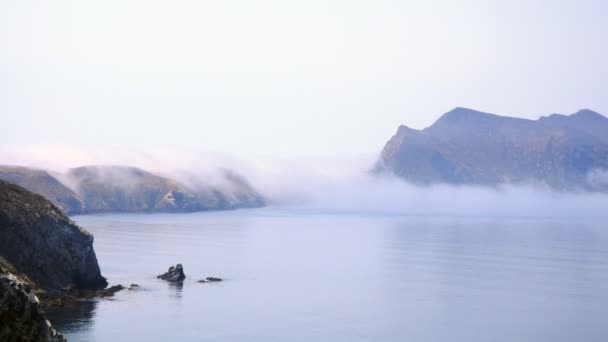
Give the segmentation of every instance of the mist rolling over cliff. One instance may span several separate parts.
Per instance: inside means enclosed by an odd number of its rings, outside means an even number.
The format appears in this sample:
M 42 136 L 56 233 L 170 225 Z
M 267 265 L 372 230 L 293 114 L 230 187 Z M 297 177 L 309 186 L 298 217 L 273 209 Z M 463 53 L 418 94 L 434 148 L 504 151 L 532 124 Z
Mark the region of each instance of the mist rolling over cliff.
M 390 0 L 174 0 L 0 1 L 0 307 L 0 342 L 167 342 L 231 341 L 348 342 L 408 341 L 423 342 L 608 342 L 608 228 L 608 95 L 608 43 L 608 1 Z
M 29 165 L 50 165 L 63 166 L 63 171 L 51 172 L 77 195 L 80 182 L 86 174 L 89 199 L 93 204 L 112 194 L 122 193 L 121 197 L 114 199 L 114 211 L 122 211 L 125 205 L 136 211 L 189 211 L 223 208 L 216 203 L 225 203 L 224 208 L 230 208 L 225 199 L 231 198 L 243 207 L 265 205 L 331 212 L 358 212 L 401 215 L 494 216 L 541 217 L 605 217 L 604 203 L 608 200 L 608 195 L 600 191 L 590 191 L 584 188 L 555 189 L 539 180 L 534 181 L 488 184 L 452 184 L 445 180 L 432 184 L 419 184 L 389 173 L 373 171 L 378 156 L 372 155 L 359 157 L 319 158 L 233 157 L 194 151 L 180 151 L 174 154 L 156 151 L 117 151 L 99 149 L 91 153 L 82 148 L 62 146 L 55 149 L 71 152 L 51 154 L 56 158 L 30 158 L 25 162 Z M 136 161 L 136 167 L 105 167 L 73 168 L 69 160 L 95 162 L 91 159 L 81 160 L 71 155 L 97 156 L 100 163 L 115 165 L 132 160 Z M 125 196 L 145 179 L 157 189 L 155 197 L 151 197 L 152 207 L 145 204 L 145 197 Z M 595 168 L 588 178 L 598 185 L 606 183 L 605 173 Z M 181 205 L 174 206 L 163 196 L 172 191 L 183 194 Z M 105 184 L 106 194 L 92 190 Z M 214 189 L 220 189 L 225 195 L 214 195 Z M 29 147 L 30 155 L 38 155 L 33 147 Z M 127 198 L 131 198 L 131 202 L 121 202 Z M 147 191 L 140 188 L 139 194 Z M 169 162 L 162 162 L 165 156 Z
M 191 212 L 213 210 L 222 210 L 264 206 L 266 201 L 250 184 L 246 178 L 232 170 L 221 168 L 203 170 L 199 169 L 155 173 L 137 167 L 120 165 L 91 165 L 71 167 L 63 171 L 53 171 L 22 166 L 0 165 L 0 179 L 17 184 L 46 197 L 67 214 L 78 214 L 108 212 Z M 171 173 L 176 174 L 178 178 L 172 178 Z

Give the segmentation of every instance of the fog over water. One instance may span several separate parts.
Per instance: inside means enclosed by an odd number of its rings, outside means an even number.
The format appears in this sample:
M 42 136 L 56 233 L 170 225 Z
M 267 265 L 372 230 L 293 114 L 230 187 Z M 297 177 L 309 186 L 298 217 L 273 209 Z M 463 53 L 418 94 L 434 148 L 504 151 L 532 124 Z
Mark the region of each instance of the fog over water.
M 500 186 L 496 188 L 477 186 L 459 186 L 440 184 L 425 187 L 413 185 L 395 177 L 373 175 L 370 171 L 376 160 L 376 156 L 305 158 L 280 158 L 264 156 L 232 156 L 200 150 L 176 149 L 140 150 L 115 147 L 90 148 L 62 145 L 29 145 L 4 150 L 0 154 L 4 164 L 16 164 L 53 170 L 59 174 L 68 168 L 85 165 L 124 165 L 140 167 L 149 171 L 174 178 L 184 183 L 196 181 L 221 186 L 222 178 L 217 175 L 222 168 L 232 169 L 243 176 L 268 200 L 269 204 L 303 209 L 411 215 L 488 216 L 579 218 L 607 217 L 604 203 L 608 203 L 608 195 L 602 193 L 554 191 L 539 183 Z M 598 170 L 589 175 L 596 182 L 606 182 L 606 171 Z M 130 180 L 122 180 L 127 185 Z
M 232 208 L 241 203 L 262 203 L 253 188 L 265 198 L 266 207 L 182 213 L 153 212 L 103 213 L 69 217 L 94 236 L 94 247 L 101 271 L 111 285 L 140 284 L 140 290 L 124 290 L 111 297 L 83 301 L 81 306 L 48 311 L 49 321 L 72 342 L 172 341 L 289 342 L 608 342 L 608 192 L 556 191 L 536 180 L 496 187 L 411 184 L 390 175 L 371 173 L 385 144 L 401 125 L 422 130 L 456 106 L 527 120 L 586 108 L 607 115 L 608 45 L 608 1 L 388 0 L 171 0 L 40 1 L 0 1 L 0 164 L 44 169 L 76 192 L 77 212 L 119 198 L 113 210 L 121 210 L 131 197 L 142 208 Z M 565 144 L 547 144 L 534 133 L 522 152 L 551 151 L 558 160 L 564 149 L 573 161 L 564 167 L 605 164 L 608 147 L 567 131 L 546 137 Z M 183 283 L 168 283 L 156 277 L 178 262 L 183 264 L 187 277 Z M 596 169 L 575 178 L 608 190 L 608 170 Z M 96 175 L 82 179 L 71 168 L 82 166 L 134 166 L 171 180 L 124 168 L 90 168 Z M 3 168 L 45 190 L 53 178 Z M 224 278 L 220 283 L 197 283 L 208 276 Z M 514 179 L 493 169 L 491 179 Z M 476 133 L 493 134 L 475 123 Z M 553 161 L 538 163 L 548 172 Z M 504 155 L 512 155 L 507 138 Z M 467 160 L 481 155 L 467 151 Z M 460 152 L 460 142 L 448 146 Z

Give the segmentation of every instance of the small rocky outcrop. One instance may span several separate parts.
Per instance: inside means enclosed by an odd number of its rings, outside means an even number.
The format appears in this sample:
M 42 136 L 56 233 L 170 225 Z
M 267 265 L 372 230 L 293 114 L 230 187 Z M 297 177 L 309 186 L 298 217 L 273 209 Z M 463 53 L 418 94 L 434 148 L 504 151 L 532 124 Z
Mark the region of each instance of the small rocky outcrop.
M 0 181 L 0 256 L 10 263 L 19 273 L 23 273 L 40 288 L 49 289 L 59 289 L 67 287 L 74 287 L 86 289 L 99 289 L 107 286 L 107 280 L 101 276 L 100 270 L 93 247 L 93 236 L 70 220 L 54 205 L 48 200 L 41 196 L 11 183 Z
M 96 298 L 105 298 L 112 297 L 117 293 L 124 290 L 134 291 L 141 290 L 140 286 L 136 284 L 132 284 L 128 287 L 118 284 L 103 289 L 91 290 L 75 288 L 68 288 L 51 291 L 38 291 L 37 296 L 41 299 L 42 304 L 45 309 L 61 307 L 70 307 L 78 305 L 83 301 L 90 300 Z
M 204 279 L 202 279 L 197 282 L 201 283 L 218 282 L 224 281 L 223 280 L 222 278 L 212 277 L 207 277 Z
M 33 293 L 30 285 L 13 274 L 0 267 L 0 341 L 7 342 L 35 341 L 38 342 L 65 342 L 66 340 L 63 336 L 52 328 L 46 317 L 39 300 Z
M 160 279 L 171 282 L 182 282 L 186 277 L 184 273 L 183 268 L 181 264 L 176 264 L 178 265 L 172 266 L 170 267 L 167 272 L 156 277 Z
M 138 291 L 142 289 L 140 285 L 136 284 L 130 284 L 130 286 L 128 288 L 129 291 Z

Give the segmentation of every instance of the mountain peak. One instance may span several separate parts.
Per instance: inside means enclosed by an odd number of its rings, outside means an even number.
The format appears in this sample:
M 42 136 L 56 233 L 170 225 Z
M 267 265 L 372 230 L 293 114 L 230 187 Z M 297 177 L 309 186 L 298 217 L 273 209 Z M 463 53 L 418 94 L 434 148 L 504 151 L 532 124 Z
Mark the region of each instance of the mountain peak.
M 453 116 L 472 115 L 479 115 L 488 114 L 470 108 L 460 107 L 456 107 L 444 114 L 444 116 Z
M 463 125 L 468 126 L 472 124 L 475 125 L 482 123 L 489 123 L 494 121 L 497 119 L 504 119 L 507 117 L 502 117 L 497 115 L 474 110 L 472 109 L 460 107 L 457 107 L 444 114 L 429 128 L 450 127 Z
M 496 186 L 502 184 L 521 184 L 540 183 L 555 189 L 578 191 L 577 189 L 608 192 L 608 186 L 593 184 L 588 181 L 588 173 L 596 169 L 608 169 L 608 119 L 590 110 L 583 110 L 571 115 L 556 114 L 536 120 L 496 115 L 459 107 L 442 115 L 435 123 L 418 134 L 408 135 L 409 130 L 404 126 L 400 127 L 397 135 L 393 136 L 385 146 L 379 158 L 382 169 L 408 181 L 422 185 L 446 183 Z
M 456 107 L 443 115 L 438 121 L 443 119 L 454 120 L 472 119 L 476 118 L 485 117 L 492 117 L 496 116 L 496 115 L 483 112 L 467 108 L 461 107 Z
M 603 120 L 607 119 L 606 117 L 594 111 L 587 109 L 582 109 L 571 115 L 571 117 L 573 117 L 590 120 L 595 120 L 599 119 Z

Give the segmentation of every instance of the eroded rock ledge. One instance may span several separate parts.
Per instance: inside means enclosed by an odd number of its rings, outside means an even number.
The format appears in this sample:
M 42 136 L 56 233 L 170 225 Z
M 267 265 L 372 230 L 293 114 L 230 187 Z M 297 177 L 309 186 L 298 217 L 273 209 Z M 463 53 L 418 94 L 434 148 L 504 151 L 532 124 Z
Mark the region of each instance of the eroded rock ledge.
M 54 329 L 46 318 L 40 301 L 33 293 L 30 285 L 5 269 L 0 266 L 0 341 L 8 342 L 27 341 L 52 342 L 65 342 L 66 340 L 63 336 Z

